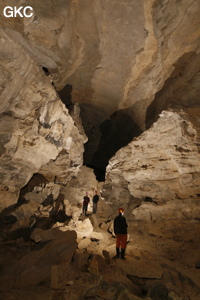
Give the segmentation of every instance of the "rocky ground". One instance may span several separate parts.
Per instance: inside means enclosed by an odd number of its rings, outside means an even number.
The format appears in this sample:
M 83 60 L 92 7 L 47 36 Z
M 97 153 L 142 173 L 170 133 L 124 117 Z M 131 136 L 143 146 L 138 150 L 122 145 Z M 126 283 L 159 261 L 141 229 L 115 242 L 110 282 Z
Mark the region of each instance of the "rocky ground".
M 181 224 L 175 221 L 147 223 L 136 221 L 129 222 L 129 239 L 126 252 L 126 260 L 114 259 L 115 253 L 115 238 L 112 233 L 112 219 L 104 214 L 102 210 L 102 203 L 99 204 L 99 214 L 95 215 L 88 213 L 87 217 L 80 215 L 76 221 L 61 213 L 51 219 L 47 218 L 37 219 L 35 224 L 31 218 L 18 222 L 8 211 L 1 214 L 1 235 L 0 288 L 1 292 L 0 299 L 13 300 L 33 300 L 98 299 L 130 299 L 137 300 L 141 299 L 156 300 L 198 300 L 200 296 L 200 264 L 199 249 L 200 241 L 199 220 L 185 222 Z M 29 227 L 21 224 L 24 223 L 29 222 Z

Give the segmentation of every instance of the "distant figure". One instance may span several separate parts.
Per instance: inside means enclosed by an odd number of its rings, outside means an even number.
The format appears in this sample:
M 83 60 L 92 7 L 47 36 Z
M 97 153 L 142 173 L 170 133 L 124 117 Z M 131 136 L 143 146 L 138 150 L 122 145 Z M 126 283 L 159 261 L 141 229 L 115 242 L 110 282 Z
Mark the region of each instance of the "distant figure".
M 95 191 L 95 195 L 94 195 L 92 200 L 93 202 L 93 213 L 96 214 L 97 210 L 97 206 L 99 199 L 99 197 L 97 191 Z
M 125 217 L 123 216 L 124 212 L 124 210 L 123 208 L 119 208 L 118 211 L 119 214 L 118 215 L 114 220 L 114 232 L 116 236 L 117 240 L 116 241 L 116 250 L 117 258 L 120 258 L 124 260 L 127 259 L 124 257 L 125 253 L 126 246 L 127 240 L 127 229 L 128 225 L 127 225 Z M 121 247 L 121 252 L 120 250 Z
M 86 193 L 86 194 L 83 198 L 83 214 L 87 215 L 86 214 L 87 210 L 89 202 L 90 202 L 90 199 L 87 192 Z

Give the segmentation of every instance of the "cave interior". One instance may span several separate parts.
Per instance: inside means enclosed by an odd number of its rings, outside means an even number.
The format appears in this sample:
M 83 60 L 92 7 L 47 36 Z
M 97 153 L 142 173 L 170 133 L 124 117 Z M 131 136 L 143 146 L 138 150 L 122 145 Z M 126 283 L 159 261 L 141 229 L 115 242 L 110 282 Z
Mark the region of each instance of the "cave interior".
M 124 299 L 143 300 L 200 300 L 200 95 L 200 28 L 199 24 L 200 0 L 141 0 L 99 0 L 50 0 L 4 1 L 0 3 L 1 13 L 6 5 L 28 5 L 33 8 L 31 17 L 1 17 L 0 22 L 0 223 L 0 298 L 8 300 L 65 300 L 94 299 L 119 300 Z M 116 237 L 113 226 L 119 207 L 123 207 L 128 229 L 125 260 L 116 258 Z M 83 198 L 88 193 L 90 201 L 85 215 L 83 212 Z M 96 192 L 99 196 L 97 212 L 94 212 L 93 196 Z

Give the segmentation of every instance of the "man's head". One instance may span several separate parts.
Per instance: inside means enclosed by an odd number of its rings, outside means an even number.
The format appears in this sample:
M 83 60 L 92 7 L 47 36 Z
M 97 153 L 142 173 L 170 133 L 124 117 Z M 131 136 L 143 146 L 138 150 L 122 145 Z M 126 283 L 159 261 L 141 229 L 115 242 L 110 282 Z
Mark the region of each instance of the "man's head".
M 118 213 L 123 215 L 124 213 L 124 209 L 123 208 L 119 208 L 118 211 Z

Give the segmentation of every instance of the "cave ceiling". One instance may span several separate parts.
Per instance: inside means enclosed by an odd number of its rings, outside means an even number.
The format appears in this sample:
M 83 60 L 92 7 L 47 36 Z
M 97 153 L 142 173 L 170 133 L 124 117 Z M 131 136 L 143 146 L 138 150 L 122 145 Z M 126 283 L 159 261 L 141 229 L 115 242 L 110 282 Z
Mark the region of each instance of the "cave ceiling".
M 57 92 L 61 91 L 68 85 L 72 86 L 71 96 L 73 102 L 88 104 L 102 111 L 101 119 L 108 117 L 117 110 L 128 108 L 128 112 L 139 127 L 143 130 L 153 122 L 160 111 L 170 105 L 190 106 L 199 105 L 199 37 L 200 33 L 199 18 L 200 5 L 199 1 L 188 0 L 180 1 L 175 0 L 171 1 L 136 1 L 128 0 L 120 1 L 70 0 L 48 1 L 32 0 L 28 1 L 17 1 L 21 5 L 30 5 L 35 10 L 32 18 L 1 18 L 1 28 L 9 39 L 22 45 L 39 66 L 45 67 L 51 75 Z M 5 5 L 18 5 L 15 1 L 1 1 L 1 12 Z

